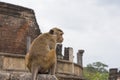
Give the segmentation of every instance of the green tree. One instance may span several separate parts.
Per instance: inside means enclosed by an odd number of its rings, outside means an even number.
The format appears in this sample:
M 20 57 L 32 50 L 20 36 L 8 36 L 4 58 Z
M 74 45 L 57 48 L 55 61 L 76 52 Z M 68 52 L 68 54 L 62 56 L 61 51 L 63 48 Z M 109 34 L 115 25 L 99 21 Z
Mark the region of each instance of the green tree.
M 84 68 L 84 77 L 88 80 L 107 80 L 108 78 L 108 72 L 106 68 L 109 66 L 105 64 L 100 62 L 95 62 L 91 64 L 89 64 L 85 67 Z

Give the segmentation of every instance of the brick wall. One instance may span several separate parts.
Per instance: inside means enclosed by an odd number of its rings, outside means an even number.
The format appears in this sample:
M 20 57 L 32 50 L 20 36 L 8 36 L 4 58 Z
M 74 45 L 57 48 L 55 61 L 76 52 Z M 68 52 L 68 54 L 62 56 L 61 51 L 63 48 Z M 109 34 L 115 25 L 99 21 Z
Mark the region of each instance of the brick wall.
M 34 11 L 31 9 L 26 8 L 19 6 L 14 5 L 1 2 L 0 3 L 0 52 L 12 53 L 21 54 L 25 54 L 27 50 L 27 37 L 30 37 L 31 41 L 31 43 L 34 38 L 35 38 L 40 34 L 40 30 L 38 25 L 36 21 Z

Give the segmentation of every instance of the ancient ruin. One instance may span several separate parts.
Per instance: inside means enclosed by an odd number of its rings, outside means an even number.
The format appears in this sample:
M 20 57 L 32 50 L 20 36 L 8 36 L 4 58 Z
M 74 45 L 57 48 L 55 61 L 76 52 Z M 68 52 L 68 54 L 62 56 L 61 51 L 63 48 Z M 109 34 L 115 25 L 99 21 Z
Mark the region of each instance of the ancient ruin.
M 0 52 L 12 53 L 19 54 L 25 54 L 29 45 L 32 41 L 35 38 L 40 34 L 40 30 L 38 25 L 36 21 L 34 11 L 31 9 L 26 8 L 14 5 L 8 4 L 1 2 L 0 3 L 0 45 L 1 43 L 0 48 Z
M 31 9 L 15 5 L 2 2 L 0 2 L 0 80 L 31 80 L 31 75 L 25 65 L 25 54 L 26 54 L 31 43 L 37 36 L 41 34 L 41 32 L 37 23 L 36 20 L 34 11 Z M 57 64 L 56 75 L 59 80 L 83 80 L 83 69 L 82 58 L 84 51 L 85 50 L 78 50 L 77 57 L 77 63 L 74 63 L 73 60 L 73 48 L 69 47 L 65 47 L 64 51 L 64 55 L 62 55 L 62 44 L 58 44 L 57 47 L 56 52 L 57 50 L 57 57 L 58 59 Z M 42 80 L 51 80 L 51 79 L 55 80 L 54 77 L 46 74 L 42 76 L 41 74 L 38 77 L 39 80 L 42 77 Z M 50 79 L 47 78 L 48 76 Z M 46 79 L 45 77 L 46 76 Z
M 117 68 L 111 68 L 109 71 L 109 76 L 108 80 L 120 80 L 120 70 L 119 72 Z

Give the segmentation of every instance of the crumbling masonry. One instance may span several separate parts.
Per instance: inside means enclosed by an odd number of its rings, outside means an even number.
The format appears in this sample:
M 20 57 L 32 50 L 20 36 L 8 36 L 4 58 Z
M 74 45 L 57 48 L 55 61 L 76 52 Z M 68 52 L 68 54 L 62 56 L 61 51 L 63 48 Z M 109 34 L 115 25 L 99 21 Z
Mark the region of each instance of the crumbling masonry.
M 41 32 L 38 25 L 36 21 L 34 10 L 23 7 L 15 5 L 2 2 L 0 2 L 0 80 L 31 80 L 31 75 L 25 65 L 25 54 L 26 54 L 31 43 L 37 36 L 41 34 Z M 65 47 L 64 51 L 64 55 L 62 55 L 62 44 L 58 44 L 56 51 L 57 51 L 57 59 L 58 57 L 57 64 L 56 75 L 59 80 L 83 80 L 83 69 L 82 60 L 82 56 L 84 52 L 83 50 L 78 50 L 77 56 L 77 63 L 74 63 L 73 60 L 73 48 L 69 47 Z M 42 78 L 42 80 L 50 80 L 54 77 L 46 74 L 43 75 L 38 75 L 38 79 Z

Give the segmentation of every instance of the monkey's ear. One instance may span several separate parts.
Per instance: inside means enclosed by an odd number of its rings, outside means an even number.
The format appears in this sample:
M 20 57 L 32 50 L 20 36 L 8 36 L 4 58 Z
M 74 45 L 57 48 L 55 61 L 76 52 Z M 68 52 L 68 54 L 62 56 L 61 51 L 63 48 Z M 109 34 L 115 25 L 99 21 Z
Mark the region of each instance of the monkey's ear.
M 49 32 L 50 34 L 54 34 L 54 30 L 51 29 Z

